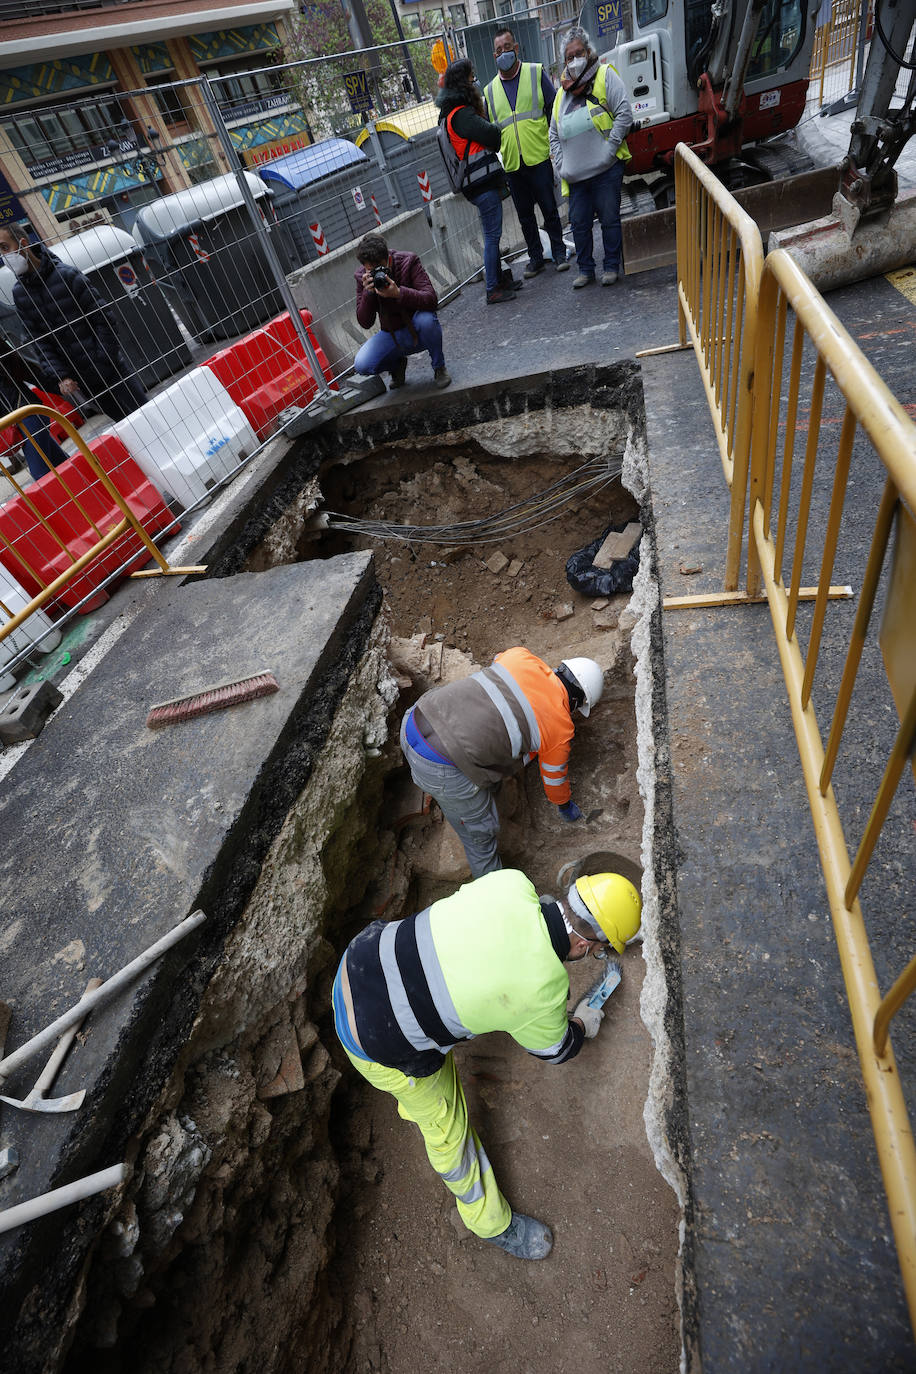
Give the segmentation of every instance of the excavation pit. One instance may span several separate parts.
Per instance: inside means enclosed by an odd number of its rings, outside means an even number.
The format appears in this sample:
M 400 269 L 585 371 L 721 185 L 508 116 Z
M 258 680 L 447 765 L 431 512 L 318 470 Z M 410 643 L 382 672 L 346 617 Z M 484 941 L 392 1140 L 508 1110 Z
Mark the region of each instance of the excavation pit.
M 352 1073 L 332 1033 L 329 990 L 338 957 L 354 931 L 378 914 L 393 919 L 449 892 L 469 876 L 451 831 L 413 792 L 396 743 L 401 712 L 428 685 L 488 662 L 499 649 L 522 643 L 554 665 L 572 654 L 592 656 L 607 669 L 603 703 L 576 733 L 570 770 L 574 796 L 588 819 L 571 827 L 557 817 L 531 767 L 500 789 L 504 857 L 549 893 L 563 864 L 586 854 L 617 851 L 639 864 L 645 843 L 635 635 L 640 599 L 622 592 L 596 607 L 566 583 L 565 559 L 609 526 L 647 518 L 640 479 L 641 423 L 633 369 L 606 369 L 460 398 L 408 422 L 396 409 L 342 418 L 262 476 L 211 536 L 210 581 L 169 591 L 160 621 L 124 638 L 99 680 L 112 701 L 153 690 L 136 651 L 171 644 L 162 679 L 191 667 L 216 681 L 215 662 L 255 652 L 268 668 L 281 645 L 307 646 L 284 661 L 280 694 L 239 707 L 225 741 L 214 717 L 157 733 L 155 751 L 135 733 L 129 748 L 145 750 L 134 801 L 99 822 L 93 844 L 111 866 L 120 837 L 142 859 L 155 846 L 157 882 L 131 894 L 130 920 L 168 873 L 178 907 L 186 881 L 203 884 L 210 921 L 190 978 L 151 984 L 124 1022 L 114 1078 L 130 1107 L 109 1096 L 110 1118 L 95 1124 L 94 1152 L 132 1164 L 126 1193 L 92 1211 L 98 1232 L 80 1231 L 85 1272 L 59 1246 L 18 1294 L 21 1312 L 56 1311 L 67 1374 L 134 1368 L 156 1374 L 205 1369 L 436 1371 L 455 1368 L 582 1370 L 615 1349 L 628 1372 L 676 1367 L 680 1350 L 677 1295 L 678 1201 L 662 1174 L 643 1119 L 655 1053 L 646 1020 L 647 975 L 642 946 L 630 948 L 601 1033 L 572 1065 L 549 1069 L 500 1036 L 476 1040 L 457 1055 L 473 1120 L 508 1198 L 554 1227 L 556 1250 L 545 1265 L 522 1265 L 464 1232 L 414 1130 Z M 491 521 L 526 502 L 535 515 L 477 548 L 474 535 L 440 550 L 416 535 L 420 525 Z M 565 500 L 546 521 L 542 497 L 576 471 L 603 465 L 624 478 Z M 37 1323 L 20 1320 L 14 1344 L 22 1371 L 50 1367 Z M 328 513 L 413 527 L 395 542 L 328 527 Z M 130 760 L 119 715 L 99 743 L 106 757 Z M 42 741 L 65 770 L 74 748 L 51 724 Z M 576 1001 L 601 970 L 569 966 Z M 128 928 L 109 901 L 104 930 Z M 302 693 L 277 716 L 300 671 Z M 155 1062 L 142 1057 L 155 1025 Z M 136 1067 L 123 1046 L 135 1034 Z

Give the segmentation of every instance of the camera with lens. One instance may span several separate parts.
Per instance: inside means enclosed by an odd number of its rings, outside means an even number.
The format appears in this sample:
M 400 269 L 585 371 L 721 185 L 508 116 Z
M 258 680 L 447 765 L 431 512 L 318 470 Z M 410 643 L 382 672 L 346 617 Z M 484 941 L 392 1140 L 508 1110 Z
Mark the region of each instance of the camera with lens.
M 384 267 L 374 267 L 371 272 L 372 283 L 376 289 L 384 289 L 389 285 L 390 279 L 386 270 Z

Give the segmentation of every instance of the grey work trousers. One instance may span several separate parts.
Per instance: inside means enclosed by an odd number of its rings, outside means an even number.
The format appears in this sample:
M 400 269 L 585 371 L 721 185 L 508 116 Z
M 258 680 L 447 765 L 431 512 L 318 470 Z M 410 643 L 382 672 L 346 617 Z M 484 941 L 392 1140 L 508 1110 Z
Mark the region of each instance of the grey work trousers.
M 433 797 L 462 843 L 473 878 L 503 868 L 498 852 L 499 821 L 493 791 L 479 786 L 467 777 L 455 765 L 438 763 L 422 756 L 407 742 L 403 720 L 400 735 L 401 748 L 415 784 Z

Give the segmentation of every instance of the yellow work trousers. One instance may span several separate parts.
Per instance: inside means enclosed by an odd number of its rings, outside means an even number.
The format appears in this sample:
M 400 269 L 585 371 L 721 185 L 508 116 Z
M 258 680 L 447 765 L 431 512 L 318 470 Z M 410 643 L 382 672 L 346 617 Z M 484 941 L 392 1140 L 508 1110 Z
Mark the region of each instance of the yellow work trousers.
M 511 1209 L 499 1189 L 492 1168 L 477 1134 L 469 1124 L 466 1100 L 453 1057 L 449 1051 L 442 1067 L 432 1076 L 412 1079 L 397 1070 L 347 1054 L 355 1069 L 371 1084 L 395 1097 L 401 1117 L 416 1124 L 422 1132 L 431 1166 L 455 1196 L 460 1217 L 470 1231 L 485 1239 L 505 1232 L 511 1220 Z

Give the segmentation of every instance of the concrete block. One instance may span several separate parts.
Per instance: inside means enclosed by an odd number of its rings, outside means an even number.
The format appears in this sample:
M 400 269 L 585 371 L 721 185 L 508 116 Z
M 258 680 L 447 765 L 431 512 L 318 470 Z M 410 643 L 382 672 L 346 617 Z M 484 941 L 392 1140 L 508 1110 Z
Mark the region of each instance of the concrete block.
M 634 547 L 641 537 L 642 527 L 639 522 L 630 522 L 622 532 L 612 532 L 604 541 L 593 558 L 593 566 L 598 568 L 607 569 L 615 562 L 628 557 Z
M 64 700 L 59 690 L 50 682 L 42 681 L 16 690 L 10 697 L 0 718 L 0 739 L 6 744 L 11 744 L 35 737 L 40 733 L 51 714 Z
M 556 621 L 561 622 L 571 618 L 574 614 L 574 606 L 570 603 L 557 604 L 552 613 L 553 617 Z
M 502 553 L 498 551 L 485 561 L 486 566 L 492 573 L 496 574 L 500 573 L 509 566 L 509 559 Z

